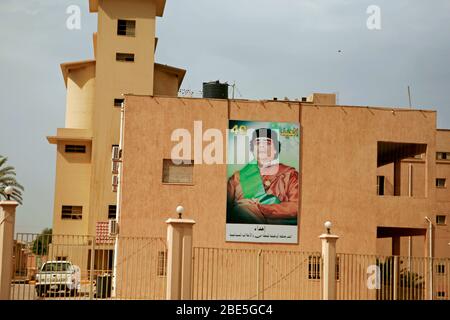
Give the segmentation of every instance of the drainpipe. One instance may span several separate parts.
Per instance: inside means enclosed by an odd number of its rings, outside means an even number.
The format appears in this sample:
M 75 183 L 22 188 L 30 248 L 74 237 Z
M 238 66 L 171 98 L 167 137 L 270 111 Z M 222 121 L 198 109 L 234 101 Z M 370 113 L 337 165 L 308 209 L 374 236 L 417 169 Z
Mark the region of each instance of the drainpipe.
M 432 251 L 433 247 L 432 236 L 433 238 L 432 228 L 433 228 L 431 220 L 427 217 L 425 217 L 429 224 L 429 299 L 433 301 L 433 263 L 432 258 L 433 260 L 433 255 Z

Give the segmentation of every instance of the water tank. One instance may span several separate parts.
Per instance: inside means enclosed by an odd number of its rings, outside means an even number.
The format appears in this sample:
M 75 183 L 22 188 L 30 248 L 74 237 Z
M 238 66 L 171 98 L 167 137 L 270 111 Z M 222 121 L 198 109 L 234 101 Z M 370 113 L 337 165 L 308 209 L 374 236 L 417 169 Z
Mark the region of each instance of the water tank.
M 222 99 L 228 99 L 228 86 L 230 86 L 226 83 L 221 83 L 218 81 L 213 81 L 211 82 L 204 82 L 203 85 L 203 98 Z

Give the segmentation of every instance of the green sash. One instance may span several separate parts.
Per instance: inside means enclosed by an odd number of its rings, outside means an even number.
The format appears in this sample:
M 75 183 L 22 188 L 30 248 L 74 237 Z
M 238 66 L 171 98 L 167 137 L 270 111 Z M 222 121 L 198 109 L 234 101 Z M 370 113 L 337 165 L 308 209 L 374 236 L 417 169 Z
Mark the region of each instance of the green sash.
M 261 177 L 259 168 L 256 160 L 254 160 L 247 164 L 240 172 L 240 182 L 243 192 L 244 198 L 249 199 L 258 199 L 261 204 L 278 204 L 282 202 L 275 196 L 273 195 L 266 194 Z

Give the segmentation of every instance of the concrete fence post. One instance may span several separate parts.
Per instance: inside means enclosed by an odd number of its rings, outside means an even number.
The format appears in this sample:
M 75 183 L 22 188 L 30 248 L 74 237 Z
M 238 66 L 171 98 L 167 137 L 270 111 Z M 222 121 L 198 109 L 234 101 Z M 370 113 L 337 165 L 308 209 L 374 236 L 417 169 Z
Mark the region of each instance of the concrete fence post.
M 18 204 L 16 201 L 0 201 L 0 300 L 9 300 L 10 298 L 12 276 L 13 274 L 13 254 L 14 238 L 15 216 L 15 211 Z
M 168 261 L 167 262 L 167 275 L 166 298 L 168 300 L 190 300 L 192 293 L 192 286 L 191 282 L 192 276 L 192 260 L 193 230 L 194 220 L 186 219 L 174 219 L 170 218 L 165 222 L 168 224 L 167 235 Z
M 337 296 L 336 283 L 336 243 L 339 237 L 328 233 L 327 234 L 323 234 L 319 237 L 322 241 L 322 246 L 323 278 L 322 282 L 323 288 L 322 292 L 323 292 L 322 300 L 336 300 Z

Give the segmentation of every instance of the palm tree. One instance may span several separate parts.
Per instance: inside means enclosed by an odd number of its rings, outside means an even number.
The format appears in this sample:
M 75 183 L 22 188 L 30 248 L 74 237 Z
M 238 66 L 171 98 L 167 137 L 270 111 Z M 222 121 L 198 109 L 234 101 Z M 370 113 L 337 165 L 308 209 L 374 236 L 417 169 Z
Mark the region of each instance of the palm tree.
M 24 187 L 16 181 L 16 175 L 14 167 L 5 165 L 7 161 L 7 157 L 1 156 L 0 154 L 0 201 L 2 198 L 9 199 L 5 192 L 5 188 L 9 186 L 13 187 L 13 192 L 10 198 L 16 201 L 22 205 L 22 192 L 24 191 Z

